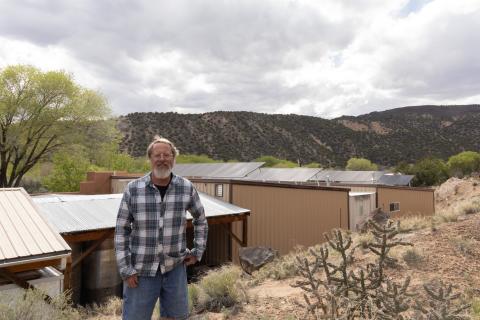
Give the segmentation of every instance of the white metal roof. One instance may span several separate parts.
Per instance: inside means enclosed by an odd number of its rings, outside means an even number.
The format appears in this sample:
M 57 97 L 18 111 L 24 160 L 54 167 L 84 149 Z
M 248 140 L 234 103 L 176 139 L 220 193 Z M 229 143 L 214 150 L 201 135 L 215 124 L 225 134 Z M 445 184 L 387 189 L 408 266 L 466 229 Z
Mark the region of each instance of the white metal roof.
M 259 168 L 247 175 L 244 179 L 258 181 L 278 181 L 301 182 L 307 182 L 318 173 L 322 169 L 316 168 Z
M 71 249 L 54 227 L 50 225 L 44 217 L 39 212 L 29 196 L 23 188 L 8 188 L 4 189 L 0 189 L 0 267 L 18 264 L 51 258 L 60 257 L 68 254 Z
M 90 195 L 65 195 L 52 194 L 32 197 L 33 201 L 37 204 L 43 214 L 50 222 L 56 226 L 61 233 L 71 233 L 104 229 L 110 228 L 114 228 L 122 194 Z M 241 214 L 250 212 L 250 210 L 239 207 L 221 200 L 199 192 L 200 199 L 204 207 L 207 218 L 220 216 Z M 187 212 L 187 219 L 192 219 L 191 215 Z
M 212 178 L 241 178 L 246 176 L 246 175 L 262 166 L 265 162 L 239 162 L 235 163 L 203 163 L 181 164 L 176 164 L 173 169 L 174 174 L 185 177 Z

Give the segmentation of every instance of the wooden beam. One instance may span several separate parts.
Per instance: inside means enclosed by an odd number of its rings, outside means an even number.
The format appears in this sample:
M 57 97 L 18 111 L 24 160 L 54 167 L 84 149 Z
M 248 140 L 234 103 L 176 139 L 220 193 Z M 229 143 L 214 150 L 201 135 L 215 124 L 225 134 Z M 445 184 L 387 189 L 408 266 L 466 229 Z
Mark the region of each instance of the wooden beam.
M 39 269 L 50 266 L 55 266 L 60 265 L 62 261 L 61 260 L 63 259 L 53 259 L 49 260 L 37 261 L 35 262 L 18 265 L 7 267 L 5 267 L 6 270 L 11 273 L 15 273 L 30 270 Z
M 244 242 L 228 228 L 225 224 L 221 224 L 222 228 L 224 228 L 224 229 L 238 244 L 243 247 L 244 246 L 243 244 Z
M 26 281 L 17 277 L 14 273 L 10 272 L 4 268 L 0 268 L 0 276 L 4 277 L 5 278 L 14 283 L 20 287 L 27 290 L 30 289 L 35 289 L 35 287 Z M 48 303 L 52 303 L 52 298 L 48 295 L 42 292 L 42 296 L 44 300 Z
M 106 240 L 109 236 L 113 235 L 114 231 L 113 229 L 109 229 L 109 230 L 104 231 L 103 235 L 92 244 L 77 260 L 73 261 L 71 268 L 73 269 L 85 258 L 93 252 L 96 248 L 102 244 L 104 240 Z
M 249 213 L 244 213 L 246 214 L 236 215 L 223 216 L 215 217 L 211 217 L 207 219 L 209 225 L 224 224 L 225 224 L 237 221 L 241 221 L 247 219 Z M 187 228 L 189 228 L 193 227 L 192 221 L 190 219 L 187 223 Z
M 66 234 L 62 234 L 63 239 L 69 243 L 83 242 L 88 241 L 94 241 L 102 238 L 106 231 L 114 233 L 114 228 L 108 228 L 110 229 L 96 230 L 97 231 L 82 232 Z

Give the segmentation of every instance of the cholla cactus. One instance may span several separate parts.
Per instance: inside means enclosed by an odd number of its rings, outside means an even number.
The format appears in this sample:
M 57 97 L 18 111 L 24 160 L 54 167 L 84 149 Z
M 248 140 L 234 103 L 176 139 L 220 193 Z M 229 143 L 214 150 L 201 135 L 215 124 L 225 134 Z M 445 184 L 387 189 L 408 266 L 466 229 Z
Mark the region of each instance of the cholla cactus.
M 472 306 L 461 302 L 462 295 L 459 293 L 453 293 L 453 286 L 444 284 L 441 280 L 436 283 L 426 284 L 425 283 L 424 288 L 428 296 L 428 301 L 423 303 L 417 301 L 414 307 L 420 313 L 417 313 L 417 318 L 421 320 L 462 320 L 471 319 L 464 312 Z
M 297 265 L 299 273 L 303 278 L 293 286 L 302 288 L 305 292 L 304 296 L 306 312 L 318 319 L 335 319 L 352 320 L 356 319 L 401 320 L 413 319 L 426 320 L 453 320 L 468 319 L 462 314 L 470 305 L 460 305 L 456 303 L 459 298 L 459 294 L 452 294 L 452 287 L 442 285 L 440 287 L 424 286 L 429 301 L 422 303 L 412 298 L 417 295 L 409 291 L 410 278 L 406 278 L 401 284 L 395 283 L 384 274 L 385 265 L 394 260 L 388 254 L 394 246 L 412 246 L 411 243 L 400 241 L 395 238 L 398 233 L 398 224 L 389 221 L 382 226 L 373 222 L 369 222 L 374 239 L 367 246 L 378 258 L 376 262 L 353 270 L 352 265 L 355 250 L 349 233 L 341 230 L 334 230 L 330 235 L 324 234 L 327 242 L 317 250 L 310 250 L 313 259 L 297 257 Z M 339 261 L 334 261 L 330 256 L 330 249 L 339 253 Z M 413 307 L 417 310 L 417 314 L 412 319 Z

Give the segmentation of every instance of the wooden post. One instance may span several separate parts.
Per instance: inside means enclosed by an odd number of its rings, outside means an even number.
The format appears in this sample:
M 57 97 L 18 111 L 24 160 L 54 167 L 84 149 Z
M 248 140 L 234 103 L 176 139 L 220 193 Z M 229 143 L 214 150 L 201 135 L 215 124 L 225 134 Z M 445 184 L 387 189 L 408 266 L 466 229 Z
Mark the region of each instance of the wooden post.
M 72 257 L 71 255 L 67 257 L 67 261 L 65 270 L 64 271 L 64 283 L 63 288 L 64 292 L 71 289 L 71 284 L 72 266 Z
M 243 247 L 247 247 L 248 243 L 248 219 L 245 218 L 242 222 L 242 245 Z

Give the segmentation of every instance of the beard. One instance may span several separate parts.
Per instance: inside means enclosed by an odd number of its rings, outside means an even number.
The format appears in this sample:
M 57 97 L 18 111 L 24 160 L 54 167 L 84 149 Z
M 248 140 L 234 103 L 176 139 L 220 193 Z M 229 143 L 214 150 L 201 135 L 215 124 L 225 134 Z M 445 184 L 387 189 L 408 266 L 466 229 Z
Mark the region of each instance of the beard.
M 153 170 L 153 174 L 155 177 L 156 178 L 160 179 L 164 179 L 169 177 L 172 171 L 171 167 L 167 166 L 164 166 L 160 167 L 155 167 Z

